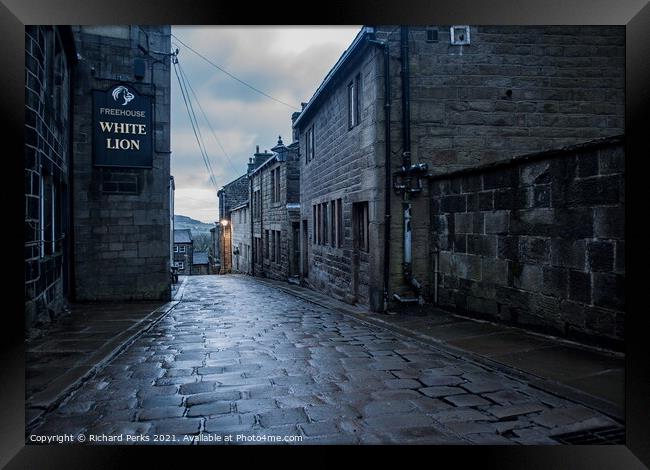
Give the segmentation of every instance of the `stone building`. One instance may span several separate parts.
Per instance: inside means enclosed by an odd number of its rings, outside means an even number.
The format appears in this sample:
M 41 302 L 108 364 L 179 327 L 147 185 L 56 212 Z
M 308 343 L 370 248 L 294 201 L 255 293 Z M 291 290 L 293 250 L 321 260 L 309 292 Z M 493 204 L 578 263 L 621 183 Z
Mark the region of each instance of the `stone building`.
M 174 253 L 174 237 L 175 223 L 174 219 L 175 185 L 175 181 L 173 176 L 170 176 L 169 198 L 170 208 L 169 212 L 170 224 L 169 228 L 170 234 L 169 238 L 170 242 L 169 244 L 170 256 L 170 262 L 173 267 Z
M 72 146 L 69 132 L 72 119 L 72 110 L 69 105 L 72 92 L 71 84 L 77 60 L 72 28 L 64 26 L 25 26 L 25 80 L 25 268 L 25 319 L 27 328 L 46 323 L 61 314 L 74 289 L 74 275 L 72 267 L 72 251 L 73 247 L 71 226 Z
M 302 282 L 329 295 L 379 311 L 408 303 L 420 304 L 433 300 L 439 285 L 432 275 L 439 256 L 438 236 L 432 232 L 432 218 L 439 215 L 429 179 L 472 167 L 506 161 L 514 157 L 564 147 L 599 138 L 620 135 L 624 133 L 624 28 L 616 26 L 434 26 L 404 27 L 384 26 L 375 28 L 364 27 L 321 84 L 294 123 L 300 144 Z
M 174 229 L 174 258 L 173 262 L 174 266 L 178 268 L 178 275 L 192 275 L 193 255 L 193 241 L 191 231 L 188 229 Z
M 232 253 L 232 272 L 239 273 L 251 274 L 251 237 L 250 210 L 248 201 L 236 207 L 231 210 L 230 224 L 232 241 L 231 245 Z
M 63 311 L 67 301 L 116 300 L 168 300 L 170 296 L 170 175 L 169 171 L 170 47 L 170 26 L 28 26 L 25 30 L 26 103 L 25 140 L 26 211 L 25 254 L 25 304 L 27 329 L 45 323 Z
M 273 154 L 267 151 L 261 152 L 257 145 L 256 152 L 250 160 L 248 164 L 247 173 L 230 182 L 225 185 L 218 191 L 219 205 L 220 229 L 218 234 L 219 238 L 219 250 L 221 254 L 221 260 L 220 273 L 228 273 L 232 271 L 232 254 L 233 250 L 231 226 L 230 225 L 232 208 L 238 207 L 245 203 L 249 200 L 249 183 L 248 174 L 272 156 Z
M 209 274 L 209 267 L 208 252 L 193 252 L 191 275 L 205 275 Z
M 221 227 L 219 222 L 215 222 L 215 226 L 210 229 L 210 247 L 208 252 L 209 262 L 209 266 L 210 274 L 219 274 L 221 265 L 220 237 L 220 229 Z
M 73 134 L 74 190 L 73 220 L 76 282 L 76 299 L 81 300 L 168 300 L 170 296 L 170 209 L 169 205 L 170 167 L 170 26 L 77 26 L 73 28 L 78 54 L 81 58 L 75 73 Z
M 299 238 L 300 212 L 300 165 L 297 141 L 286 147 L 280 137 L 277 145 L 271 149 L 273 153 L 270 157 L 255 169 L 249 173 L 250 185 L 250 212 L 252 228 L 251 232 L 253 239 L 252 247 L 253 259 L 251 274 L 258 276 L 284 280 L 299 277 L 300 244 Z

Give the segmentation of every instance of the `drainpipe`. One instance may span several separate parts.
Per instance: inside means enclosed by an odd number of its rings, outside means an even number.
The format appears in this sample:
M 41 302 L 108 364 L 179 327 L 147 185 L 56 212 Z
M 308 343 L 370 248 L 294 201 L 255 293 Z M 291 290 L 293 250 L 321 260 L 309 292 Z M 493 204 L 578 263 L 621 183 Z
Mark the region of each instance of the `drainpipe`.
M 373 39 L 368 41 L 382 48 L 384 60 L 384 110 L 385 136 L 385 185 L 384 189 L 385 201 L 384 230 L 384 259 L 383 282 L 384 312 L 388 311 L 389 291 L 390 230 L 391 214 L 391 134 L 391 101 L 389 68 L 390 60 L 388 41 L 381 41 Z
M 250 233 L 251 237 L 250 240 L 251 248 L 248 254 L 252 255 L 249 259 L 249 270 L 251 275 L 255 277 L 255 271 L 254 262 L 255 258 L 254 227 L 254 218 L 253 209 L 254 205 L 253 200 L 253 176 L 249 174 L 249 202 L 250 224 Z
M 403 193 L 403 220 L 404 224 L 403 241 L 403 257 L 404 261 L 403 268 L 404 277 L 417 294 L 419 304 L 423 304 L 423 300 L 421 290 L 421 285 L 417 279 L 413 276 L 412 265 L 412 208 L 411 199 L 412 181 L 411 170 L 412 164 L 411 160 L 410 107 L 409 55 L 409 28 L 406 26 L 400 26 L 401 64 L 402 103 L 402 171 L 405 172 L 405 190 Z

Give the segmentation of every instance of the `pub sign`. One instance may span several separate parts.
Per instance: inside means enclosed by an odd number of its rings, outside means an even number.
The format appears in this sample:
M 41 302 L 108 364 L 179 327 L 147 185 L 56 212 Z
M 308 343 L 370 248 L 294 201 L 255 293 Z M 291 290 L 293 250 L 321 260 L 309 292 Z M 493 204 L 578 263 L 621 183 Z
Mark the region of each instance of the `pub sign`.
M 93 143 L 94 165 L 99 166 L 151 168 L 153 159 L 152 130 L 152 104 L 150 96 L 138 94 L 135 89 L 127 84 L 119 83 L 106 90 L 93 90 Z

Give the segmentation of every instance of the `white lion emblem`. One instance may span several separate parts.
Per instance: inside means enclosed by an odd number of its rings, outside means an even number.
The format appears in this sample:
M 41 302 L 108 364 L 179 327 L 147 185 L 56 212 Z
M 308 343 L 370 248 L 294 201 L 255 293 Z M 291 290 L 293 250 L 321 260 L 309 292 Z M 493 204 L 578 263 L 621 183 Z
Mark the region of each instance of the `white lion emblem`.
M 131 93 L 129 91 L 125 86 L 120 86 L 116 88 L 113 90 L 112 95 L 115 101 L 119 100 L 119 96 L 122 92 L 123 94 L 124 101 L 122 104 L 123 106 L 128 104 L 131 100 L 133 100 L 135 96 Z

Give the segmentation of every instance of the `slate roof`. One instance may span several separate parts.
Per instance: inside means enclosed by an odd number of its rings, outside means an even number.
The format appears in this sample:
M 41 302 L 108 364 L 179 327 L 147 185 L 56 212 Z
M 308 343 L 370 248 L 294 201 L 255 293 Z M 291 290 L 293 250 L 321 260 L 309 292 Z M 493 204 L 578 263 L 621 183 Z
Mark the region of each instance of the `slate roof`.
M 193 255 L 193 265 L 197 265 L 208 264 L 208 253 L 206 252 L 194 252 Z
M 192 238 L 191 231 L 190 229 L 175 229 L 174 232 L 174 243 L 188 243 L 188 244 L 193 242 Z

